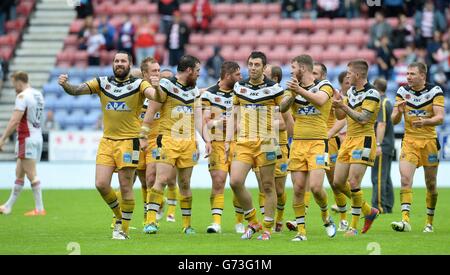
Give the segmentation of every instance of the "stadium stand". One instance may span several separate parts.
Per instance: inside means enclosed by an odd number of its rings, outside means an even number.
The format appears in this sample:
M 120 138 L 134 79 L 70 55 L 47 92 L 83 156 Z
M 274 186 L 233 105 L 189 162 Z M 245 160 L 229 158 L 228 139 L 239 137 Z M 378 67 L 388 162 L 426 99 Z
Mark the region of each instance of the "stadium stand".
M 234 60 L 243 65 L 250 51 L 259 50 L 266 52 L 270 63 L 282 65 L 284 76 L 283 85 L 290 76 L 289 61 L 301 52 L 311 54 L 315 60 L 325 63 L 328 68 L 328 78 L 337 86 L 337 75 L 345 69 L 346 64 L 350 59 L 361 58 L 368 60 L 372 65 L 369 72 L 369 79 L 373 80 L 378 74 L 375 51 L 367 48 L 370 27 L 374 22 L 374 18 L 319 18 L 315 20 L 305 17 L 299 20 L 281 18 L 281 4 L 276 1 L 244 1 L 236 3 L 235 1 L 209 1 L 213 4 L 214 16 L 211 23 L 211 30 L 207 33 L 193 32 L 190 36 L 189 44 L 186 48 L 186 53 L 195 55 L 204 63 L 213 53 L 213 47 L 219 44 L 222 48 L 221 53 L 226 60 Z M 66 118 L 59 120 L 62 129 L 77 127 L 81 129 L 92 128 L 95 116 L 90 113 L 98 113 L 98 103 L 83 105 L 89 102 L 97 102 L 97 99 L 68 100 L 57 83 L 57 76 L 61 73 L 69 73 L 72 83 L 80 83 L 93 77 L 111 73 L 110 63 L 115 52 L 102 49 L 100 53 L 100 66 L 88 67 L 88 55 L 86 50 L 80 50 L 78 37 L 84 26 L 84 19 L 75 19 L 70 23 L 69 34 L 65 36 L 63 49 L 56 55 L 56 66 L 51 70 L 49 80 L 43 87 L 47 102 L 47 109 L 54 111 L 67 110 Z M 101 16 L 108 15 L 110 24 L 117 30 L 128 16 L 133 24 L 138 24 L 141 16 L 147 16 L 150 22 L 158 29 L 159 21 L 156 1 L 136 0 L 93 0 L 94 8 L 94 16 L 93 25 L 97 27 Z M 156 45 L 156 56 L 163 68 L 176 69 L 167 66 L 167 55 L 164 45 L 166 39 L 165 34 L 157 33 L 155 37 Z M 180 9 L 183 20 L 189 25 L 193 22 L 190 13 L 192 3 L 188 1 L 181 1 Z M 394 77 L 388 83 L 388 96 L 393 98 L 398 85 L 405 82 Z M 203 87 L 212 83 L 203 69 L 197 86 Z M 31 11 L 28 6 L 35 1 L 22 0 L 21 9 L 25 13 Z M 395 49 L 394 54 L 398 59 L 405 55 L 405 49 Z M 393 29 L 398 21 L 395 17 L 385 19 Z M 9 23 L 9 28 L 23 28 L 23 23 Z M 409 17 L 408 24 L 414 25 L 414 17 Z M 12 37 L 0 38 L 11 43 Z M 403 126 L 398 124 L 395 131 L 401 131 Z M 393 74 L 404 77 L 400 71 Z M 73 118 L 80 115 L 83 119 Z M 449 38 L 447 33 L 443 39 Z M 446 124 L 441 128 L 450 127 Z M 450 112 L 450 106 L 445 109 Z M 247 73 L 244 69 L 244 78 Z

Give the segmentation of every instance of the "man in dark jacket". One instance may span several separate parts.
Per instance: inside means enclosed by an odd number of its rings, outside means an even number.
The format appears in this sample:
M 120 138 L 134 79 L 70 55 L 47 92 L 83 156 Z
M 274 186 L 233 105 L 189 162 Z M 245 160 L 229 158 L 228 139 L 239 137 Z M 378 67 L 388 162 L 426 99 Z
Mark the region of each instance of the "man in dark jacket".
M 167 50 L 168 48 L 169 54 L 169 66 L 176 66 L 179 60 L 185 53 L 185 46 L 189 41 L 190 30 L 186 23 L 181 19 L 181 15 L 179 11 L 174 11 L 174 22 L 170 25 L 168 33 L 166 33 L 166 39 L 165 46 Z

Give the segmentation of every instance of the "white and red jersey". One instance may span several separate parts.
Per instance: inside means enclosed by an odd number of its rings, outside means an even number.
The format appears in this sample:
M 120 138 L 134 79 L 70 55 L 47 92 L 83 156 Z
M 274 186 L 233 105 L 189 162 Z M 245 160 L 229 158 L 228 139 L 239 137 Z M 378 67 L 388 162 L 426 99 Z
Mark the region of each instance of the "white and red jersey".
M 42 136 L 42 131 L 41 127 L 43 123 L 44 100 L 43 96 L 41 92 L 32 88 L 28 88 L 17 95 L 15 103 L 15 110 L 22 111 L 24 112 L 24 114 L 17 129 L 18 135 L 19 140 L 34 136 Z

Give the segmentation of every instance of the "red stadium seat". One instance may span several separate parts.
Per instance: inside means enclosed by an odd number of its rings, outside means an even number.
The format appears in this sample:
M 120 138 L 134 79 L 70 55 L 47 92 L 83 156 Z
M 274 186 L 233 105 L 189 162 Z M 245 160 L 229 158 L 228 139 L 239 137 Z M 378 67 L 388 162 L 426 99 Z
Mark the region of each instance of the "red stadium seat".
M 254 4 L 250 4 L 250 14 L 253 16 L 259 15 L 264 16 L 266 16 L 267 12 L 267 6 L 269 5 L 262 3 L 252 3 Z
M 262 38 L 262 36 L 258 36 L 258 37 L 242 35 L 239 40 L 239 44 L 243 46 L 245 46 L 244 45 L 253 47 L 257 45 L 264 44 L 268 44 L 266 43 L 262 43 L 260 39 Z M 270 43 L 270 42 L 271 41 L 267 42 Z
M 195 45 L 201 45 L 203 42 L 203 35 L 195 33 L 194 33 L 189 36 L 189 43 Z
M 204 35 L 203 38 L 203 45 L 214 45 L 218 44 L 221 38 L 221 35 L 213 34 L 215 33 L 209 33 L 211 34 Z
M 234 3 L 232 6 L 232 7 L 233 14 L 241 14 L 246 15 L 250 13 L 250 5 L 246 3 Z
M 292 44 L 292 33 L 291 33 L 288 31 L 281 31 L 276 37 L 277 44 L 288 46 L 291 46 Z
M 280 21 L 279 17 L 275 16 L 269 16 L 260 22 L 261 28 L 263 30 L 274 29 L 278 29 L 278 25 L 280 22 Z
M 349 21 L 349 30 L 360 30 L 365 31 L 368 29 L 368 25 L 366 19 L 360 18 L 355 18 Z
M 63 51 L 58 53 L 56 59 L 58 64 L 59 63 L 64 62 L 72 64 L 71 63 L 73 62 L 74 58 L 74 52 L 72 51 L 65 50 Z
M 271 51 L 271 47 L 268 45 L 257 45 L 255 49 L 257 51 L 258 51 L 265 53 L 269 53 L 267 52 Z
M 78 46 L 78 36 L 74 34 L 70 35 L 68 35 L 64 40 L 64 45 L 65 47 L 70 46 Z
M 69 31 L 71 33 L 78 33 L 83 28 L 84 24 L 84 20 L 82 19 L 76 19 L 71 23 Z
M 192 7 L 192 3 L 182 3 L 180 6 L 180 10 L 181 14 L 190 14 Z
M 214 17 L 211 23 L 211 29 L 226 29 L 227 25 L 227 21 L 230 20 L 228 15 L 220 14 L 218 14 L 218 15 Z
M 309 46 L 309 44 L 310 40 L 309 35 L 301 33 L 297 33 L 299 34 L 294 34 L 292 37 L 292 44 L 293 46 L 300 45 L 304 47 L 305 48 Z
M 376 54 L 374 50 L 368 49 L 364 49 L 362 50 L 357 52 L 357 57 L 366 60 L 370 63 L 373 64 L 375 62 L 376 58 Z
M 248 20 L 246 26 L 247 24 L 247 29 L 256 30 L 266 29 L 264 28 L 262 23 L 265 19 L 262 15 L 258 14 L 253 16 Z
M 245 15 L 235 15 L 232 20 L 228 20 L 226 24 L 227 25 L 227 29 L 237 29 L 241 30 L 246 29 L 246 25 L 248 20 L 246 19 Z
M 333 27 L 332 24 L 331 20 L 328 18 L 318 18 L 315 22 L 315 29 L 318 30 L 329 30 Z
M 232 16 L 233 12 L 233 7 L 231 4 L 225 3 L 219 3 L 215 5 L 214 6 L 214 12 L 217 16 L 222 15 L 227 15 L 228 17 Z
M 322 34 L 323 33 L 316 33 L 310 36 L 310 41 L 311 45 L 325 45 L 327 42 L 327 36 Z
M 335 31 L 338 30 L 342 30 L 347 31 L 349 28 L 349 24 L 351 20 L 349 20 L 345 18 L 336 18 L 331 21 L 332 23 L 332 27 L 331 29 Z
M 241 34 L 235 34 L 237 33 L 232 34 L 228 33 L 228 34 L 221 37 L 220 39 L 220 43 L 223 45 L 230 45 L 235 47 L 239 45 L 240 37 L 241 39 Z
M 297 21 L 297 29 L 301 30 L 305 30 L 306 31 L 311 32 L 315 30 L 315 26 L 314 22 L 310 19 L 302 19 Z
M 291 19 L 283 19 L 279 22 L 278 26 L 279 30 L 289 30 L 293 32 L 295 32 L 298 26 L 297 24 L 297 20 Z
M 280 14 L 281 12 L 281 4 L 279 3 L 268 3 L 270 4 L 266 4 L 267 9 L 267 13 L 270 14 Z

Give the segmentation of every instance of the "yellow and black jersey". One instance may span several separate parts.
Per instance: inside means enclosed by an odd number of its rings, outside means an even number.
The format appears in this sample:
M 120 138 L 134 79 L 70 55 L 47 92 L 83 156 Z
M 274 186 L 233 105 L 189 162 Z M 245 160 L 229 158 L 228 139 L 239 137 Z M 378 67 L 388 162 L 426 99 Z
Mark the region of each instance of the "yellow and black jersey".
M 202 101 L 202 105 L 203 109 L 209 109 L 211 113 L 211 119 L 217 120 L 219 119 L 223 121 L 230 119 L 231 115 L 233 114 L 232 110 L 233 104 L 232 105 L 233 90 L 224 91 L 219 88 L 218 84 L 210 87 L 202 93 L 201 97 Z M 210 128 L 211 140 L 220 141 L 224 141 L 226 136 L 226 125 L 224 124 L 217 127 Z
M 234 87 L 233 104 L 239 106 L 240 110 L 240 129 L 238 136 L 245 139 L 274 138 L 274 139 L 278 138 L 278 132 L 276 132 L 272 129 L 273 123 L 273 114 L 280 109 L 279 108 L 284 92 L 283 88 L 277 83 L 265 77 L 264 78 L 263 82 L 257 85 L 251 84 L 248 79 L 236 83 Z
M 420 128 L 412 128 L 412 121 L 422 118 L 429 118 L 434 115 L 433 106 L 439 106 L 444 107 L 444 95 L 442 89 L 438 86 L 430 84 L 426 84 L 424 89 L 420 91 L 414 91 L 410 86 L 403 86 L 398 89 L 396 96 L 396 106 L 399 101 L 406 101 L 406 106 L 404 115 L 405 119 L 405 137 L 424 138 L 436 138 L 437 136 L 435 126 L 424 126 Z
M 150 126 L 150 132 L 148 136 L 148 139 L 153 139 L 157 137 L 159 133 L 159 126 L 160 112 L 158 111 L 159 112 L 155 112 L 152 124 Z M 145 114 L 149 104 L 149 99 L 145 98 L 142 109 L 140 117 L 141 122 L 142 122 L 145 116 Z
M 176 139 L 195 139 L 195 130 L 194 117 L 196 100 L 201 96 L 198 88 L 186 86 L 177 81 L 175 77 L 168 79 L 161 79 L 160 82 L 161 92 L 156 92 L 155 101 L 163 104 L 160 111 L 159 128 L 159 134 L 170 136 Z
M 352 86 L 347 92 L 347 96 L 343 100 L 344 104 L 348 105 L 352 109 L 355 111 L 360 112 L 364 109 L 372 113 L 368 123 L 363 125 L 355 121 L 347 115 L 346 117 L 347 121 L 347 136 L 351 137 L 368 136 L 375 135 L 374 127 L 379 111 L 380 97 L 379 93 L 374 86 L 369 83 L 367 83 L 362 90 L 358 91 Z
M 321 106 L 317 106 L 309 102 L 303 97 L 296 94 L 294 102 L 291 107 L 295 119 L 294 130 L 294 139 L 327 139 L 327 123 L 331 108 L 332 103 L 330 99 L 333 95 L 334 90 L 330 82 L 328 80 L 316 81 L 311 85 L 303 88 L 313 93 L 316 93 L 320 91 L 325 92 L 329 97 L 327 102 Z M 286 91 L 290 96 L 294 96 L 293 91 Z
M 151 87 L 150 83 L 141 79 L 131 77 L 123 81 L 119 81 L 114 76 L 108 77 L 105 76 L 96 78 L 86 82 L 91 92 L 99 95 L 102 107 L 104 130 L 104 137 L 115 140 L 135 138 L 139 136 L 141 122 L 140 118 L 141 114 L 141 110 L 145 99 L 144 92 L 146 88 Z

